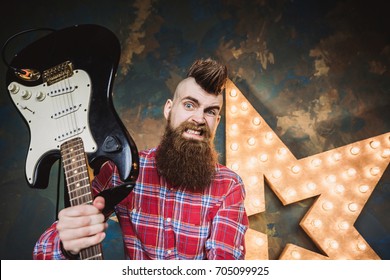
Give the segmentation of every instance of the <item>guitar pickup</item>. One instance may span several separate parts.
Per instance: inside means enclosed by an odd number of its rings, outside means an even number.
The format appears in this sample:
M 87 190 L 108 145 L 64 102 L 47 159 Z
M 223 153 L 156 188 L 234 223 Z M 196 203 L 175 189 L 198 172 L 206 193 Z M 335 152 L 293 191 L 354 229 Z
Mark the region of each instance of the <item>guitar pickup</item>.
M 51 116 L 52 119 L 58 119 L 72 113 L 76 112 L 82 105 L 82 104 L 77 105 L 79 106 L 75 105 L 66 109 L 64 109 L 55 113 L 52 115 Z
M 60 142 L 72 137 L 81 133 L 84 131 L 84 128 L 77 127 L 72 130 L 70 130 L 59 135 L 55 138 L 55 142 L 56 141 Z
M 53 97 L 73 92 L 77 87 L 78 86 L 74 86 L 67 84 L 64 83 L 63 85 L 58 85 L 58 84 L 55 86 L 49 91 L 47 93 L 48 96 Z

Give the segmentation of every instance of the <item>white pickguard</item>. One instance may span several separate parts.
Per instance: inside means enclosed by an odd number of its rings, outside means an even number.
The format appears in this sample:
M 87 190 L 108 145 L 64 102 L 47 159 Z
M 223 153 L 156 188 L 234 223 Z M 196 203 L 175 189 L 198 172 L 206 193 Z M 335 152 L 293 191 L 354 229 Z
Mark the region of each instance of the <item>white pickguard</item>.
M 60 149 L 61 144 L 75 137 L 80 137 L 83 141 L 86 153 L 91 153 L 96 151 L 97 147 L 90 130 L 88 119 L 90 98 L 91 94 L 91 81 L 89 76 L 84 70 L 74 70 L 72 76 L 49 86 L 45 83 L 34 87 L 30 87 L 14 82 L 11 83 L 8 87 L 12 100 L 29 125 L 31 136 L 29 148 L 26 161 L 26 176 L 29 183 L 33 183 L 38 162 L 41 157 L 47 152 Z

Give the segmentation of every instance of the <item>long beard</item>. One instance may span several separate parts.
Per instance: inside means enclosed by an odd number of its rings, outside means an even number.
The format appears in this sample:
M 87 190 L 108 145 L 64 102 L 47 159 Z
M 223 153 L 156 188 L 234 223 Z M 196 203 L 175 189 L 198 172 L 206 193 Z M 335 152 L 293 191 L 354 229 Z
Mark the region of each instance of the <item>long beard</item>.
M 210 131 L 206 125 L 200 127 L 188 122 L 185 122 L 175 129 L 171 128 L 169 119 L 161 142 L 156 152 L 156 161 L 158 172 L 162 176 L 173 186 L 195 192 L 201 192 L 209 186 L 215 174 L 215 170 L 218 159 L 218 155 L 214 147 Z M 182 136 L 183 132 L 187 129 L 198 129 L 202 128 L 204 139 L 202 140 L 187 139 Z

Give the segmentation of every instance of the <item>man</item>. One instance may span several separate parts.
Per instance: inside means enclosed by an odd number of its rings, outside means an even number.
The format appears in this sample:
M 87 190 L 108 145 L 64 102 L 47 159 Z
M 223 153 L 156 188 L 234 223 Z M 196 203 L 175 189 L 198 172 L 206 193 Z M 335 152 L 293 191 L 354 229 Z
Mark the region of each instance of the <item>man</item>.
M 125 254 L 128 259 L 244 259 L 245 253 L 244 235 L 248 226 L 248 220 L 244 207 L 245 190 L 241 178 L 232 171 L 218 163 L 217 154 L 213 143 L 217 127 L 220 121 L 224 89 L 227 77 L 227 68 L 212 59 L 195 61 L 189 70 L 187 77 L 179 83 L 172 99 L 167 100 L 164 109 L 164 115 L 167 120 L 166 130 L 158 147 L 140 152 L 140 165 L 139 176 L 132 192 L 114 208 L 123 234 Z M 107 226 L 104 216 L 101 212 L 105 204 L 104 198 L 97 196 L 92 205 L 81 205 L 63 209 L 59 214 L 59 219 L 40 238 L 34 247 L 34 259 L 63 259 L 77 256 L 81 249 L 100 243 L 104 239 Z M 95 194 L 107 189 L 121 184 L 116 167 L 108 161 L 102 167 L 92 184 Z

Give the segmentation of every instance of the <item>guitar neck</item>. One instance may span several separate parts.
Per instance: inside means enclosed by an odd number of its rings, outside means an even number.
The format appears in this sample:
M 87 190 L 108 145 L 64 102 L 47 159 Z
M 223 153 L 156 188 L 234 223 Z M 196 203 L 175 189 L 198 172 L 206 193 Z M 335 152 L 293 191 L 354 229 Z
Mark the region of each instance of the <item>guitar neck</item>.
M 91 204 L 93 200 L 92 190 L 91 188 L 87 162 L 82 139 L 78 137 L 65 142 L 61 146 L 61 154 L 70 202 L 71 207 L 83 204 Z M 80 259 L 96 260 L 103 259 L 102 254 L 101 243 L 87 248 L 80 251 Z

